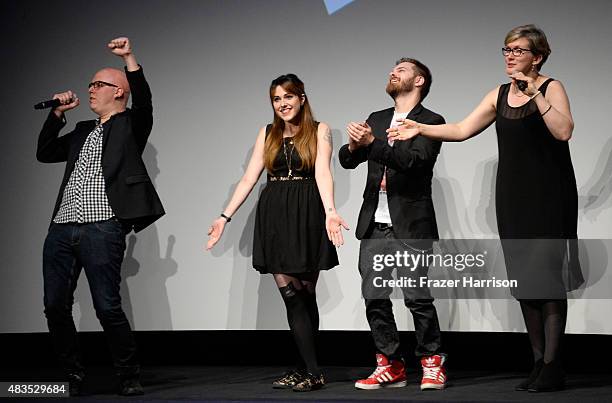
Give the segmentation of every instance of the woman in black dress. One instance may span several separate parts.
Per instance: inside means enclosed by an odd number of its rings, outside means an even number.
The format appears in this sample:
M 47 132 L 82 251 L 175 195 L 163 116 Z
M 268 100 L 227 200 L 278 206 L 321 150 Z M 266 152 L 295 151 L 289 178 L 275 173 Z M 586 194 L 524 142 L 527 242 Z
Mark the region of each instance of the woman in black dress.
M 211 249 L 219 240 L 226 225 L 255 186 L 263 170 L 267 171 L 267 183 L 260 196 L 256 213 L 253 254 L 253 267 L 262 273 L 272 273 L 286 306 L 288 320 L 300 357 L 297 367 L 272 383 L 274 388 L 291 388 L 295 391 L 308 391 L 321 388 L 324 384 L 324 378 L 317 364 L 315 338 L 318 331 L 319 317 L 315 292 L 319 271 L 331 269 L 339 264 L 335 247 L 344 244 L 340 227 L 349 228 L 337 213 L 334 205 L 333 182 L 330 167 L 332 144 L 330 129 L 325 123 L 315 121 L 301 80 L 295 74 L 286 74 L 272 81 L 269 92 L 274 114 L 274 121 L 259 131 L 250 162 L 230 201 L 219 218 L 213 221 L 208 231 L 209 239 L 206 249 Z
M 560 342 L 565 329 L 567 310 L 567 291 L 578 284 L 568 284 L 563 272 L 569 266 L 580 267 L 567 260 L 575 258 L 567 248 L 577 237 L 577 188 L 568 145 L 574 126 L 567 95 L 561 83 L 543 75 L 540 71 L 551 51 L 544 32 L 531 24 L 514 28 L 507 34 L 502 51 L 505 61 L 505 70 L 511 81 L 490 91 L 472 113 L 459 123 L 433 126 L 407 121 L 396 129 L 389 129 L 389 138 L 404 140 L 420 135 L 447 141 L 462 141 L 479 134 L 495 121 L 498 140 L 499 161 L 496 186 L 496 210 L 499 234 L 501 239 L 509 278 L 518 280 L 518 289 L 512 293 L 519 300 L 533 352 L 535 365 L 529 377 L 515 388 L 535 392 L 561 389 L 564 385 L 564 377 L 560 361 Z M 581 274 L 576 273 L 578 283 Z

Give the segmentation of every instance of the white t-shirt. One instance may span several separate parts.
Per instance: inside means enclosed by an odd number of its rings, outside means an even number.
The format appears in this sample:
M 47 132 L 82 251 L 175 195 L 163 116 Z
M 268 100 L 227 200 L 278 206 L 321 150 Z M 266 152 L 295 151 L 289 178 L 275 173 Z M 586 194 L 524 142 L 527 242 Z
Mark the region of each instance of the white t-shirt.
M 374 221 L 377 223 L 382 223 L 392 225 L 392 223 L 388 205 L 387 192 L 381 189 L 379 191 L 379 197 L 377 209 L 374 215 Z M 405 119 L 409 112 L 401 113 L 394 112 L 389 128 L 396 127 L 399 125 L 398 119 Z M 389 145 L 393 146 L 393 141 L 389 141 Z M 386 174 L 386 166 L 385 168 L 385 176 Z

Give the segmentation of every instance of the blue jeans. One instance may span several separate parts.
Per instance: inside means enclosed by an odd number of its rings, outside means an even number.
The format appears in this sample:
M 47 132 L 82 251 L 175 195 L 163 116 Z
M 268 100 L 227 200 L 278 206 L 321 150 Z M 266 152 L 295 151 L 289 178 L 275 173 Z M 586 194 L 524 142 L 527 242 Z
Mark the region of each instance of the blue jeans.
M 76 330 L 72 315 L 74 293 L 81 270 L 84 269 L 88 282 L 96 314 L 104 330 L 112 354 L 113 362 L 118 374 L 122 378 L 136 377 L 139 373 L 139 366 L 136 356 L 136 344 L 128 321 L 121 307 L 120 289 L 121 277 L 120 272 L 125 249 L 125 237 L 130 228 L 113 218 L 105 221 L 82 224 L 71 223 L 63 224 L 52 223 L 45 241 L 43 253 L 44 307 L 50 333 L 62 366 L 67 373 L 82 374 L 83 370 L 81 363 Z

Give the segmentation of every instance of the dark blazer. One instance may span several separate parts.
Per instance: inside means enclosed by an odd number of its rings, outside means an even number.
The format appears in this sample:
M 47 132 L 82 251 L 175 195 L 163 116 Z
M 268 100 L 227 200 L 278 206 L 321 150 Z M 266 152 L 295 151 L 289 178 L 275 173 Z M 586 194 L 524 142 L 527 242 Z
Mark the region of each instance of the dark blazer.
M 162 204 L 147 172 L 142 155 L 153 125 L 151 92 L 141 68 L 134 72 L 126 72 L 132 96 L 132 108 L 113 116 L 103 124 L 103 142 L 102 167 L 106 188 L 106 193 L 111 207 L 116 217 L 134 226 L 136 232 L 142 230 L 165 214 Z M 37 158 L 40 162 L 48 163 L 67 162 L 63 179 L 59 191 L 52 218 L 56 215 L 61 203 L 65 187 L 75 166 L 81 149 L 88 135 L 95 128 L 95 120 L 78 122 L 74 130 L 59 138 L 59 131 L 67 124 L 64 116 L 61 120 L 51 111 L 44 124 L 38 139 Z
M 356 236 L 359 240 L 365 237 L 372 222 L 378 203 L 380 185 L 385 167 L 387 165 L 387 196 L 393 229 L 397 238 L 404 239 L 438 239 L 438 233 L 431 193 L 431 184 L 434 166 L 441 147 L 441 142 L 421 136 L 405 141 L 396 141 L 393 146 L 388 146 L 386 129 L 390 126 L 395 108 L 391 108 L 372 113 L 367 120 L 376 139 L 369 146 L 357 149 L 351 153 L 346 143 L 339 151 L 340 164 L 347 169 L 353 169 L 363 162 L 368 161 L 368 174 L 361 208 L 356 229 Z M 419 104 L 407 115 L 408 119 L 427 124 L 445 124 L 444 118 Z

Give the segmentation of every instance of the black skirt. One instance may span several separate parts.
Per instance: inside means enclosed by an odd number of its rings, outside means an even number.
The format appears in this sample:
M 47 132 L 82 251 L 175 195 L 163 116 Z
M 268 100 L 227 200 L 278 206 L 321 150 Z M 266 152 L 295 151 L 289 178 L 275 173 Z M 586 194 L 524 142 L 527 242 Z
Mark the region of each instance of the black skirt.
M 257 207 L 254 232 L 253 267 L 261 273 L 283 273 L 292 274 L 312 272 L 331 269 L 339 264 L 336 249 L 328 238 L 325 226 L 325 213 L 314 177 L 300 180 L 269 181 L 261 194 Z

